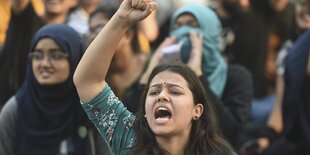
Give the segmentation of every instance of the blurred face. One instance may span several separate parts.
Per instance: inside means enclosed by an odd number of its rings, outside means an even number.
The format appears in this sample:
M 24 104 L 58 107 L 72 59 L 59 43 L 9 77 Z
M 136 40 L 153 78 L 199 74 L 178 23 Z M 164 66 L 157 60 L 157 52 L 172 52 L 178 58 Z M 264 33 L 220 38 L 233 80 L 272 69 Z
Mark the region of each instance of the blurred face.
M 203 110 L 203 106 L 200 104 L 194 105 L 193 95 L 191 91 L 188 87 L 188 84 L 182 76 L 176 73 L 168 71 L 164 71 L 156 75 L 151 82 L 150 87 L 147 93 L 145 107 L 146 117 L 148 124 L 156 137 L 177 136 L 189 136 L 192 124 L 192 121 L 195 117 L 200 116 Z
M 90 19 L 89 26 L 90 33 L 88 37 L 88 46 L 91 43 L 101 30 L 104 26 L 108 23 L 109 19 L 105 17 L 105 16 L 99 13 L 96 14 Z
M 53 40 L 49 38 L 42 38 L 37 44 L 34 50 L 30 55 L 30 57 L 32 60 L 32 67 L 34 75 L 37 81 L 40 85 L 51 85 L 58 84 L 64 82 L 68 79 L 70 72 L 70 65 L 67 56 Z
M 55 15 L 67 13 L 69 12 L 69 10 L 77 5 L 77 0 L 43 0 L 45 8 L 47 14 L 55 14 Z
M 101 1 L 102 0 L 80 0 L 81 6 L 84 6 L 95 5 L 99 4 Z
M 176 19 L 176 22 L 173 28 L 175 29 L 182 26 L 183 25 L 187 25 L 193 27 L 199 27 L 199 23 L 198 22 L 193 15 L 186 13 L 181 15 Z
M 295 12 L 296 17 L 296 21 L 299 28 L 304 29 L 309 29 L 310 27 L 310 10 L 308 10 L 306 6 L 300 3 L 296 3 L 296 10 L 295 8 L 296 14 Z
M 132 63 L 131 62 L 127 62 L 126 56 L 127 54 L 125 53 L 129 51 L 125 50 L 125 48 L 129 48 L 127 47 L 130 46 L 132 37 L 130 33 L 126 33 L 121 40 L 116 50 L 111 63 L 110 67 L 110 71 L 118 72 L 121 71 L 121 72 L 127 69 L 128 65 L 128 63 Z M 99 13 L 98 13 L 91 18 L 90 23 L 90 33 L 88 39 L 88 45 L 92 42 L 104 26 L 108 23 L 109 19 L 103 15 Z
M 244 8 L 246 8 L 250 7 L 250 1 L 248 0 L 239 0 L 240 7 L 241 6 Z

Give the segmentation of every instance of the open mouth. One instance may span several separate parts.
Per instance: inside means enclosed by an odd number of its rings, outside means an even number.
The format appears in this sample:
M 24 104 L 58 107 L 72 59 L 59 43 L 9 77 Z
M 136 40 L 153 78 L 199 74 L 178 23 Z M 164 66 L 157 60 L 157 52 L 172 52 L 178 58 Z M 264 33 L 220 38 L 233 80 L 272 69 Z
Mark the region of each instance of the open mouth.
M 40 71 L 41 76 L 45 76 L 43 77 L 47 76 L 50 76 L 52 73 L 48 71 L 44 70 L 42 71 Z
M 171 117 L 171 113 L 167 108 L 163 107 L 158 107 L 160 108 L 156 109 L 155 113 L 155 117 L 156 121 L 158 119 L 170 119 Z

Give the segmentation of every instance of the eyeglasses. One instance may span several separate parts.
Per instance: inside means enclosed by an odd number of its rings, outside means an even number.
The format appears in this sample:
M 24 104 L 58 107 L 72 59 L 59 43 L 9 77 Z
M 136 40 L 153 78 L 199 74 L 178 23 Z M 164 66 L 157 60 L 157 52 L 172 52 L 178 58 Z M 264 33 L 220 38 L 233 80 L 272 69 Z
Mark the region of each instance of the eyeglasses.
M 47 55 L 49 61 L 50 60 L 51 62 L 55 62 L 63 60 L 67 58 L 68 56 L 68 54 L 58 52 L 54 52 L 49 54 L 46 54 L 39 52 L 31 52 L 33 53 L 29 53 L 29 58 L 36 61 L 43 61 L 45 57 L 45 55 Z
M 94 27 L 90 27 L 90 28 L 89 31 L 90 29 L 90 34 L 97 34 L 95 35 L 99 34 L 99 33 L 103 28 L 105 25 L 101 24 L 103 25 L 97 25 Z

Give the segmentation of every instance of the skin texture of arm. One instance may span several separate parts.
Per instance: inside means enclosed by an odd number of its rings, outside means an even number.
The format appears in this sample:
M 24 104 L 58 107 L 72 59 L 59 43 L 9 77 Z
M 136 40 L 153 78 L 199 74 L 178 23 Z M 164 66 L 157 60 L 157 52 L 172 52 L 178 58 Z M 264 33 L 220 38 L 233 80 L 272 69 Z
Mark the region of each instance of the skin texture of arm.
M 283 128 L 282 115 L 282 101 L 284 90 L 284 80 L 282 75 L 278 75 L 276 81 L 276 101 L 272 111 L 268 119 L 267 125 L 272 128 L 278 133 L 281 133 Z
M 75 72 L 74 77 L 74 82 L 81 100 L 84 101 L 88 101 L 96 95 L 104 88 L 105 84 L 105 79 L 108 69 L 116 48 L 122 37 L 125 33 L 130 25 L 147 17 L 157 7 L 155 2 L 144 0 L 124 0 L 117 12 L 115 14 L 109 22 L 98 35 L 90 45 L 87 49 L 78 66 Z

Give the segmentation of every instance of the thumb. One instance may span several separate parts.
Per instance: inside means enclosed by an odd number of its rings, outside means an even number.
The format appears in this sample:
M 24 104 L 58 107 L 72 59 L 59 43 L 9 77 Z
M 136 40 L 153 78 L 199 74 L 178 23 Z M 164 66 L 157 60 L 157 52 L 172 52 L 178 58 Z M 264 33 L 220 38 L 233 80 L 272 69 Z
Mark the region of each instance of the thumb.
M 146 7 L 146 8 L 142 13 L 142 17 L 145 18 L 151 14 L 155 9 L 156 11 L 157 5 L 155 2 L 149 2 Z

